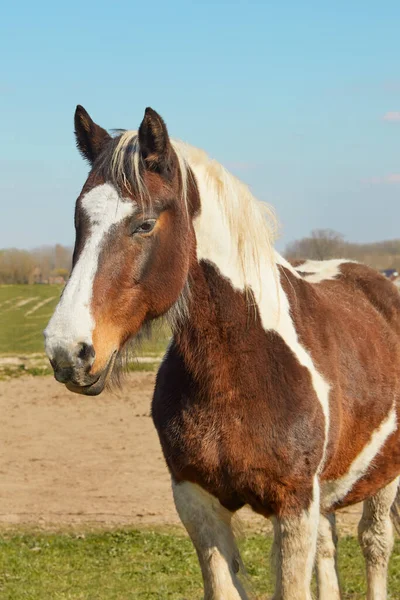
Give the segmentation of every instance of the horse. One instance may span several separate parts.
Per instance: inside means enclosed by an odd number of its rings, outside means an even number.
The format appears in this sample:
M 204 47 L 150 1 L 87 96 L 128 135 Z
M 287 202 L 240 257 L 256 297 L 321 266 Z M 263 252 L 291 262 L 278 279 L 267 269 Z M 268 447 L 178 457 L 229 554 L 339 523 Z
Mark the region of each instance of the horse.
M 129 345 L 160 318 L 167 318 L 172 330 L 172 339 L 157 374 L 152 406 L 152 416 L 170 474 L 176 509 L 194 545 L 201 568 L 206 600 L 243 600 L 248 598 L 243 566 L 232 528 L 232 516 L 246 504 L 274 523 L 275 600 L 309 600 L 313 566 L 316 566 L 319 599 L 324 600 L 341 598 L 336 565 L 335 510 L 362 501 L 364 505 L 358 537 L 365 557 L 369 600 L 386 598 L 388 562 L 393 543 L 391 507 L 399 504 L 400 440 L 398 417 L 400 410 L 400 295 L 392 283 L 367 266 L 342 259 L 319 262 L 307 261 L 294 267 L 274 250 L 275 222 L 273 211 L 255 199 L 249 188 L 201 150 L 170 138 L 165 122 L 157 112 L 147 107 L 138 131 L 119 130 L 112 135 L 95 123 L 81 105 L 75 111 L 75 135 L 78 149 L 91 168 L 75 206 L 76 237 L 72 272 L 44 334 L 46 350 L 57 380 L 77 394 L 98 395 L 119 372 Z

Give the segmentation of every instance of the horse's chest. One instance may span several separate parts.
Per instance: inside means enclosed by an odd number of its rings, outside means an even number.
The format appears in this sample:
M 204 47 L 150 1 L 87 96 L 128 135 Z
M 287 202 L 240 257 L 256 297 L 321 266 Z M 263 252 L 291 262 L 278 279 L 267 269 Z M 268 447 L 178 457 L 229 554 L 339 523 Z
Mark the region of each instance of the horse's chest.
M 153 416 L 168 466 L 176 481 L 188 480 L 198 484 L 217 497 L 228 507 L 238 507 L 246 503 L 263 514 L 269 514 L 275 499 L 295 488 L 308 487 L 320 461 L 323 441 L 312 419 L 295 420 L 290 423 L 269 411 L 266 400 L 262 411 L 259 403 L 231 396 L 228 403 L 213 399 L 205 399 L 201 401 L 183 396 L 169 404 L 165 396 L 156 392 L 153 404 Z
M 197 483 L 224 502 L 248 503 L 255 508 L 261 507 L 267 513 L 272 503 L 285 495 L 294 497 L 294 492 L 303 489 L 307 495 L 312 487 L 312 481 L 322 457 L 325 431 L 322 409 L 314 393 L 308 371 L 294 360 L 291 354 L 282 347 L 286 361 L 284 368 L 273 352 L 260 364 L 235 365 L 235 370 L 225 363 L 225 371 L 220 373 L 216 371 L 198 381 L 186 367 L 179 352 L 172 346 L 158 373 L 152 408 L 152 413 L 169 469 L 177 481 L 187 480 Z M 279 347 L 280 339 L 274 340 Z
M 247 422 L 240 415 L 229 413 L 226 407 L 196 406 L 187 406 L 183 403 L 172 412 L 165 410 L 161 425 L 158 429 L 161 441 L 167 461 L 173 473 L 179 478 L 183 478 L 190 472 L 203 479 L 209 479 L 213 477 L 220 479 L 237 471 L 242 463 L 246 461 L 248 450 L 249 427 Z

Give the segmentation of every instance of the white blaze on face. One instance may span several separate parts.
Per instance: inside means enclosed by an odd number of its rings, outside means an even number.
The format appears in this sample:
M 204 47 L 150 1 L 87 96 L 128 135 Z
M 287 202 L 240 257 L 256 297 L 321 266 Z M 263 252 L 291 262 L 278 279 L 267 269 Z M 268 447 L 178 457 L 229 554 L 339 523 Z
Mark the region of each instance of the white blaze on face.
M 89 221 L 90 225 L 90 230 L 80 255 L 53 315 L 45 331 L 45 342 L 46 352 L 50 359 L 54 356 L 55 348 L 62 348 L 64 352 L 73 355 L 80 343 L 92 344 L 92 335 L 95 325 L 91 310 L 93 284 L 98 265 L 99 256 L 105 236 L 111 228 L 133 213 L 135 206 L 131 200 L 122 199 L 115 188 L 109 184 L 104 184 L 90 190 L 81 200 L 81 210 Z

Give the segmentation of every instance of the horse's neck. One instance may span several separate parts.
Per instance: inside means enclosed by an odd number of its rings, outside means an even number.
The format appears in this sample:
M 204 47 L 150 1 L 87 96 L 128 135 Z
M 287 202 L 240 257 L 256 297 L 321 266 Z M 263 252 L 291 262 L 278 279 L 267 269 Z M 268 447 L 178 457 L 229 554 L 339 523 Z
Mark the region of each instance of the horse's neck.
M 277 286 L 278 271 L 276 257 L 276 253 L 272 255 L 265 250 L 255 257 L 249 249 L 250 243 L 246 247 L 247 253 L 238 242 L 237 236 L 232 233 L 227 225 L 226 218 L 218 202 L 202 202 L 201 213 L 194 219 L 194 226 L 196 237 L 196 249 L 198 262 L 207 261 L 215 265 L 221 276 L 229 281 L 232 287 L 243 292 L 250 287 L 260 308 L 263 303 L 268 303 L 267 314 L 261 315 L 264 322 L 264 316 L 268 320 L 263 324 L 270 326 L 280 302 Z
M 277 265 L 269 263 L 260 265 L 260 272 L 248 289 L 233 285 L 232 281 L 221 269 L 221 263 L 217 264 L 210 261 L 203 260 L 195 262 L 191 269 L 189 280 L 189 300 L 188 313 L 185 320 L 174 335 L 175 342 L 185 362 L 187 369 L 200 378 L 217 381 L 221 380 L 221 373 L 241 368 L 240 355 L 247 351 L 257 353 L 257 344 L 265 343 L 265 329 L 278 331 L 285 327 L 285 319 L 287 315 L 287 301 L 280 284 Z M 227 268 L 232 270 L 234 266 L 227 264 Z
M 188 317 L 175 339 L 181 348 L 181 352 L 195 361 L 202 360 L 206 369 L 222 363 L 229 354 L 236 351 L 235 346 L 250 328 L 258 327 L 258 331 L 272 330 L 295 343 L 296 335 L 291 321 L 288 300 L 281 285 L 279 266 L 284 264 L 291 268 L 276 252 L 271 251 L 267 238 L 257 236 L 258 231 L 253 231 L 254 239 L 245 239 L 246 228 L 239 218 L 230 223 L 218 199 L 207 195 L 207 188 L 201 188 L 204 177 L 198 176 L 200 184 L 201 210 L 193 222 L 196 238 L 196 259 L 192 264 L 189 280 L 190 295 Z M 260 222 L 260 229 L 266 237 L 268 232 L 263 230 Z M 253 218 L 258 222 L 259 215 Z M 249 224 L 249 236 L 252 230 Z

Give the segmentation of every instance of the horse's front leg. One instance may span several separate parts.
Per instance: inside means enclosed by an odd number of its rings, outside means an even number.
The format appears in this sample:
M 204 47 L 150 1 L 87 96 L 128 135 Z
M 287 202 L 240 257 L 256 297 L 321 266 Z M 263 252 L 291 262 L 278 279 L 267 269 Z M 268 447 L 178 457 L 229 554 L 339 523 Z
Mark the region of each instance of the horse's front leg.
M 337 544 L 336 521 L 335 514 L 331 513 L 327 515 L 321 514 L 319 521 L 316 561 L 316 574 L 318 590 L 318 600 L 340 600 L 341 596 L 338 577 L 337 562 Z
M 309 505 L 295 512 L 291 511 L 288 514 L 273 518 L 274 529 L 273 564 L 276 574 L 276 585 L 273 600 L 312 600 L 310 587 L 316 550 L 319 518 L 319 485 L 315 477 L 313 496 Z
M 367 600 L 387 600 L 387 573 L 389 560 L 394 541 L 392 522 L 390 515 L 391 507 L 396 497 L 399 481 L 397 477 L 393 482 L 380 490 L 373 496 L 365 500 L 363 506 L 363 513 L 358 527 L 359 541 L 366 561 L 367 579 Z
M 173 483 L 173 493 L 176 507 L 182 522 L 186 528 L 197 552 L 203 576 L 205 600 L 247 600 L 247 596 L 237 575 L 243 567 L 231 527 L 232 513 L 225 509 L 216 498 L 210 495 L 197 485 L 187 482 L 177 484 Z

